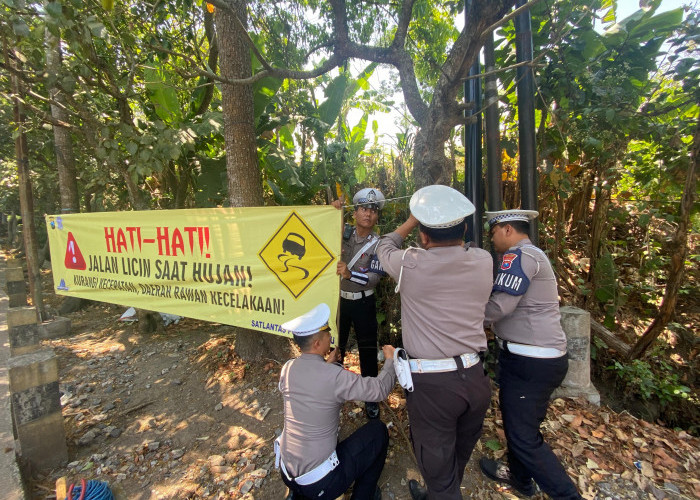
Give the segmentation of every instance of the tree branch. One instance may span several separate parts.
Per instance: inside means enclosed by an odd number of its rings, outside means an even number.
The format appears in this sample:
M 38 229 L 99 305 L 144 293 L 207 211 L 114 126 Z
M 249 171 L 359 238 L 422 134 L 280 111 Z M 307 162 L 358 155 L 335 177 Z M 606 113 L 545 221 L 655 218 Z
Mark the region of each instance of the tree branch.
M 233 9 L 225 2 L 221 0 L 206 0 L 206 2 L 211 4 L 226 11 L 233 19 L 238 28 L 244 36 L 246 42 L 265 69 L 269 70 L 273 70 L 273 68 L 270 64 L 260 52 L 255 45 L 247 30 Z
M 78 130 L 71 124 L 55 118 L 45 111 L 23 99 L 4 92 L 0 91 L 0 96 L 10 101 L 13 99 L 18 99 L 22 104 L 22 105 L 31 110 L 44 122 L 56 126 L 62 127 L 73 130 Z M 36 97 L 36 94 L 31 96 Z
M 536 64 L 531 61 L 525 61 L 518 63 L 502 68 L 477 74 L 477 75 L 468 76 L 461 79 L 464 81 L 485 77 L 493 75 L 513 69 L 524 66 L 537 67 L 543 67 L 546 65 L 540 64 Z
M 394 39 L 392 43 L 392 47 L 399 48 L 404 48 L 406 37 L 412 14 L 412 8 L 415 0 L 407 0 L 402 3 L 399 15 L 399 19 Z
M 516 17 L 521 13 L 529 9 L 534 5 L 540 2 L 542 0 L 530 0 L 529 2 L 516 9 L 509 14 L 505 16 L 485 29 L 480 35 L 480 39 L 484 39 L 484 36 Z

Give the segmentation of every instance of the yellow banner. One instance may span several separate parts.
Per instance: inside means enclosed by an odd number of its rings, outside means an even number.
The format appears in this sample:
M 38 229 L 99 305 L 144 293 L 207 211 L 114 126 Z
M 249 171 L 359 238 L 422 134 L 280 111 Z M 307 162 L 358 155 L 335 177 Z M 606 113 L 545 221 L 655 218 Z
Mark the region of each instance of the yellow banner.
M 335 265 L 340 254 L 342 222 L 341 211 L 329 206 L 304 206 L 143 211 L 58 215 L 46 216 L 56 293 L 129 306 L 248 328 L 286 336 L 280 325 L 324 302 L 330 307 L 333 338 L 337 338 L 336 320 L 339 291 L 339 282 Z

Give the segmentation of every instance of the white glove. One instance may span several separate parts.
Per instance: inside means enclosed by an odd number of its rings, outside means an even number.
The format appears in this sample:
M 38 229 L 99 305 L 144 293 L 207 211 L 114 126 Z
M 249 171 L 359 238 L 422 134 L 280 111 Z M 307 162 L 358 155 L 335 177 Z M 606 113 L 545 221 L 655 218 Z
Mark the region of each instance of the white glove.
M 407 355 L 403 348 L 396 348 L 394 352 L 394 366 L 398 381 L 401 386 L 409 392 L 413 392 L 414 389 L 410 367 Z

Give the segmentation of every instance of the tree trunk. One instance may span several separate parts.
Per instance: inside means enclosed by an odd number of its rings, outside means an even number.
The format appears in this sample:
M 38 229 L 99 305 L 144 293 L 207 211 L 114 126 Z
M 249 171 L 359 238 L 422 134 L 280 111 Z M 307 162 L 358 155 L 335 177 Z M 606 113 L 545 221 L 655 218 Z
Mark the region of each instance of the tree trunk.
M 142 193 L 142 189 L 135 183 L 133 181 L 127 168 L 123 166 L 119 166 L 115 169 L 120 172 L 125 182 L 129 195 L 132 206 L 135 210 L 148 210 L 149 206 Z
M 7 242 L 9 248 L 13 248 L 16 236 L 17 236 L 17 227 L 18 223 L 17 220 L 17 216 L 13 211 L 8 219 L 8 234 L 7 238 L 8 244 Z
M 554 191 L 554 195 L 556 204 L 555 223 L 555 250 L 553 253 L 555 269 L 555 273 L 559 276 L 562 275 L 563 245 L 564 213 L 564 203 L 562 198 L 559 193 L 558 187 L 555 186 Z M 563 289 L 563 285 L 562 280 L 557 280 L 560 296 Z
M 605 179 L 600 178 L 598 184 L 594 205 L 591 216 L 590 232 L 589 253 L 591 265 L 591 275 L 593 272 L 595 260 L 603 253 L 601 249 L 608 228 L 607 214 L 610 203 L 610 191 L 605 188 Z
M 59 188 L 61 200 L 62 213 L 79 213 L 79 198 L 75 162 L 70 131 L 64 127 L 53 125 L 54 139 L 54 145 L 59 181 Z M 57 84 L 58 77 L 62 74 L 61 67 L 62 55 L 60 45 L 60 40 L 47 29 L 46 34 L 46 43 L 47 47 L 46 58 L 46 64 L 49 77 L 48 81 L 53 82 L 49 89 L 50 99 L 61 104 L 65 101 L 62 89 Z M 51 116 L 63 122 L 68 122 L 68 114 L 62 106 L 51 103 Z
M 690 218 L 694 204 L 697 179 L 696 173 L 700 154 L 700 122 L 699 120 L 695 131 L 692 150 L 679 211 L 679 223 L 673 238 L 669 244 L 669 253 L 671 257 L 669 274 L 663 299 L 657 316 L 631 349 L 629 353 L 629 359 L 637 359 L 641 357 L 652 343 L 663 331 L 673 316 L 678 294 L 684 275 L 684 265 L 688 250 L 687 244 Z
M 449 137 L 449 130 L 445 131 L 440 131 L 438 126 L 426 125 L 422 125 L 416 135 L 414 151 L 414 180 L 416 189 L 429 185 L 437 184 L 451 185 L 451 161 L 445 154 L 445 143 Z
M 46 319 L 45 309 L 43 300 L 37 252 L 36 230 L 34 220 L 33 198 L 28 157 L 28 147 L 24 130 L 23 90 L 20 79 L 16 72 L 11 72 L 11 80 L 13 96 L 13 112 L 16 129 L 15 142 L 15 149 L 17 161 L 20 207 L 23 227 L 22 232 L 24 243 L 30 293 L 33 305 L 36 309 L 39 320 Z M 12 49 L 13 58 L 10 60 L 8 47 L 4 47 L 6 56 L 6 65 L 12 65 L 19 71 L 19 60 Z
M 592 289 L 592 293 L 585 296 L 584 301 L 585 306 L 596 301 L 595 292 L 598 288 L 602 277 L 596 273 L 596 268 L 600 257 L 603 253 L 602 246 L 608 223 L 607 218 L 608 207 L 610 203 L 609 196 L 609 191 L 602 189 L 602 182 L 599 182 L 599 188 L 597 192 L 591 216 L 589 248 L 589 269 L 587 278 L 587 282 L 591 284 Z
M 224 117 L 224 134 L 227 159 L 228 193 L 230 205 L 234 207 L 259 206 L 263 205 L 262 181 L 257 159 L 253 95 L 252 85 L 234 85 L 222 84 L 222 109 Z M 219 54 L 222 78 L 231 79 L 249 78 L 252 73 L 250 51 L 246 43 L 244 35 L 238 26 L 233 15 L 223 9 L 216 9 L 217 37 L 219 44 Z M 246 0 L 228 0 L 227 3 L 236 14 L 239 20 L 247 27 Z
M 592 195 L 594 179 L 594 175 L 589 171 L 582 173 L 580 190 L 572 195 L 567 204 L 567 213 L 571 214 L 570 219 L 570 235 L 574 235 L 580 238 L 584 238 L 588 232 L 588 226 L 587 221 L 590 202 Z
M 222 108 L 224 119 L 224 134 L 227 162 L 228 196 L 231 207 L 261 206 L 263 202 L 262 181 L 257 159 L 257 151 L 254 121 L 253 93 L 251 85 L 234 85 L 222 83 Z M 229 12 L 225 9 L 217 9 L 215 16 L 221 73 L 225 79 L 238 79 L 250 77 L 252 73 L 250 52 L 243 34 L 237 24 L 234 13 L 243 25 L 247 27 L 247 5 L 245 0 L 226 0 L 233 12 Z M 271 357 L 281 360 L 290 358 L 288 339 L 241 328 L 235 328 L 236 336 L 236 351 L 243 359 L 250 360 Z
M 425 106 L 420 95 L 419 88 L 416 84 L 413 67 L 403 64 L 401 58 L 397 60 L 405 101 L 412 116 L 418 122 L 420 127 L 415 139 L 413 171 L 415 187 L 419 188 L 432 184 L 451 184 L 451 161 L 445 154 L 445 144 L 454 128 L 467 123 L 464 113 L 467 106 L 458 104 L 457 97 L 463 86 L 463 82 L 474 62 L 479 56 L 479 52 L 484 40 L 484 31 L 501 18 L 513 7 L 514 0 L 495 1 L 479 0 L 467 3 L 465 27 L 451 49 L 440 71 L 440 75 L 433 94 L 430 106 Z

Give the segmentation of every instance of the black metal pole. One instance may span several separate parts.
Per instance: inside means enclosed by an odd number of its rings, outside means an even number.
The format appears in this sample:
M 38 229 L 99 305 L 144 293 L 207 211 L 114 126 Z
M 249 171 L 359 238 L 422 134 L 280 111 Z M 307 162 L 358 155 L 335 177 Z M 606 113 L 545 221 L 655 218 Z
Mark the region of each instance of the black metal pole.
M 483 247 L 483 193 L 482 170 L 482 122 L 480 110 L 481 106 L 481 91 L 480 78 L 468 79 L 465 85 L 465 101 L 473 103 L 473 108 L 467 111 L 467 116 L 476 117 L 475 122 L 468 125 L 465 130 L 466 137 L 465 142 L 466 147 L 465 158 L 465 194 L 476 207 L 476 212 L 467 218 L 467 241 L 474 241 L 479 247 Z M 480 65 L 478 57 L 468 72 L 470 76 L 478 76 L 480 72 Z
M 521 209 L 538 210 L 535 128 L 534 89 L 534 78 L 532 66 L 519 66 L 517 70 L 517 85 L 519 126 L 519 142 Z M 530 11 L 526 10 L 515 18 L 516 42 L 516 62 L 533 61 L 533 48 Z M 538 242 L 537 231 L 537 223 L 531 225 L 530 238 L 536 246 Z M 516 7 L 520 7 L 525 4 L 527 0 L 517 0 Z
M 485 105 L 485 125 L 484 130 L 487 155 L 487 205 L 489 211 L 502 210 L 502 169 L 498 102 L 497 79 L 495 73 L 485 77 L 484 93 Z M 485 41 L 484 50 L 485 73 L 495 71 L 494 38 L 491 31 Z

